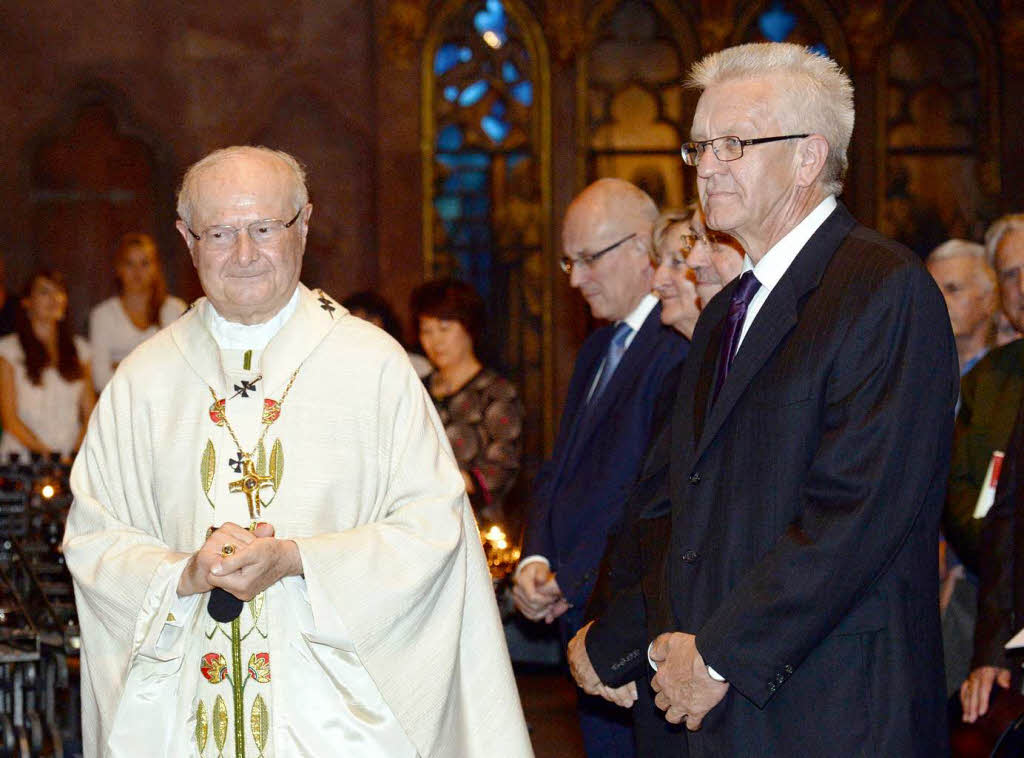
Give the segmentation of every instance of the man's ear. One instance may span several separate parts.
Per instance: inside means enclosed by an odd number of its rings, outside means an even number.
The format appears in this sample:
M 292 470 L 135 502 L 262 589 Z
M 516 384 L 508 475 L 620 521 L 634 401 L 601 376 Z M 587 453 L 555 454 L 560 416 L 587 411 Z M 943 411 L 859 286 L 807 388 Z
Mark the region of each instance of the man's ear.
M 802 139 L 797 149 L 797 155 L 799 162 L 796 177 L 796 184 L 800 187 L 810 187 L 817 181 L 822 172 L 828 156 L 829 150 L 828 142 L 822 135 L 814 134 Z
M 308 226 L 313 207 L 308 201 L 302 212 L 302 218 L 301 235 L 304 244 L 308 233 Z
M 192 235 L 184 221 L 179 218 L 175 224 L 187 247 L 194 266 L 197 266 L 196 256 L 194 246 L 195 239 Z

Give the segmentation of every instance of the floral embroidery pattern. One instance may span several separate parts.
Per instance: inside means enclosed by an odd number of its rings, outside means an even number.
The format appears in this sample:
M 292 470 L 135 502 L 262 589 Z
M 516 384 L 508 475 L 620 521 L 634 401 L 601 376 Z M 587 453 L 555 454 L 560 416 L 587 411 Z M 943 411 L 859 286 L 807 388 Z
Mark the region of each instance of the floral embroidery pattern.
M 251 678 L 259 683 L 269 683 L 271 676 L 270 671 L 269 654 L 265 652 L 252 654 L 248 662 L 248 673 Z
M 265 426 L 274 423 L 280 415 L 281 411 L 280 403 L 279 402 L 269 398 L 265 398 L 262 416 L 262 422 Z
M 250 726 L 254 741 L 259 751 L 260 756 L 263 756 L 270 730 L 270 722 L 268 710 L 262 697 L 257 694 L 252 706 L 250 718 Z
M 226 400 L 222 399 L 216 401 L 210 406 L 209 413 L 210 419 L 218 426 L 224 426 L 226 422 L 225 407 Z
M 227 672 L 227 665 L 223 656 L 218 653 L 209 653 L 203 656 L 201 664 L 201 671 L 203 675 L 210 683 L 215 684 L 219 683 L 225 679 Z

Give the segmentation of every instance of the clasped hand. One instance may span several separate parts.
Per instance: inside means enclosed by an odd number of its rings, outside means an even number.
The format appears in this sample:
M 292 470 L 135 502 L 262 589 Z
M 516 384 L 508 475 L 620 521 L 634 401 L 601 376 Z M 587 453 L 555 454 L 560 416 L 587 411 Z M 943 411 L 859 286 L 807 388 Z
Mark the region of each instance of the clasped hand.
M 527 618 L 534 621 L 544 621 L 549 624 L 567 611 L 570 606 L 564 597 L 555 577 L 546 564 L 538 560 L 527 564 L 516 574 L 513 595 L 517 609 Z
M 651 648 L 650 657 L 658 666 L 658 670 L 651 683 L 656 694 L 655 705 L 665 712 L 666 720 L 673 724 L 685 721 L 687 729 L 694 732 L 699 729 L 704 716 L 724 698 L 729 686 L 728 682 L 719 682 L 711 678 L 704 661 L 696 647 L 695 636 L 683 633 L 666 633 L 656 638 Z
M 277 539 L 272 524 L 259 523 L 252 532 L 232 522 L 227 522 L 211 533 L 202 546 L 190 558 L 179 581 L 177 592 L 181 597 L 210 591 L 215 587 L 220 587 L 241 600 L 248 601 L 284 576 L 302 574 L 301 556 L 294 541 Z M 225 545 L 233 545 L 234 551 L 229 557 L 222 554 Z
M 586 648 L 585 642 L 587 633 L 593 622 L 590 622 L 580 629 L 569 643 L 567 653 L 571 674 L 579 687 L 588 694 L 601 697 L 608 701 L 625 708 L 630 708 L 637 699 L 637 686 L 635 680 L 619 687 L 609 687 L 602 682 L 593 666 Z

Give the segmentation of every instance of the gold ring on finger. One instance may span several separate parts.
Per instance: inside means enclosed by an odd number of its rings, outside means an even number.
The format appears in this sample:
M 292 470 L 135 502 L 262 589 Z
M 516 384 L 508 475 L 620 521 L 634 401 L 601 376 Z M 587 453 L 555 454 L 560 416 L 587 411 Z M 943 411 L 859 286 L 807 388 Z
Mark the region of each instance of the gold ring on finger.
M 233 544 L 228 543 L 222 547 L 220 552 L 223 557 L 228 557 L 234 554 L 236 549 Z

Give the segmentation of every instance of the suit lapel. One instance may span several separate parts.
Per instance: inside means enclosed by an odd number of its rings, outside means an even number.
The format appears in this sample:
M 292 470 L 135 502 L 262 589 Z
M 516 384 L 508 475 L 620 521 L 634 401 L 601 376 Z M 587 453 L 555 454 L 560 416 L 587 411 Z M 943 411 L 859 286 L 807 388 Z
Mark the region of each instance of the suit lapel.
M 558 462 L 552 477 L 554 482 L 561 481 L 564 470 L 575 468 L 577 444 L 580 433 L 580 427 L 585 415 L 587 394 L 613 335 L 613 327 L 607 326 L 602 328 L 602 333 L 588 346 L 589 354 L 578 356 L 578 361 L 582 361 L 578 375 L 580 380 L 571 386 L 566 401 L 564 413 L 569 415 L 564 417 L 560 425 L 560 431 L 555 450 L 562 451 L 560 455 L 556 454 L 554 458 Z
M 798 321 L 800 300 L 817 286 L 831 258 L 857 222 L 840 203 L 803 247 L 766 300 L 736 353 L 732 367 L 702 426 L 697 427 L 698 440 L 692 463 L 700 458 L 754 378 Z M 712 384 L 725 311 L 713 330 L 719 339 L 709 342 L 701 372 L 702 383 L 707 377 Z M 703 399 L 695 397 L 695 420 L 700 408 L 705 407 L 710 384 Z M 729 297 L 735 286 L 734 282 L 729 289 Z
M 660 322 L 660 303 L 648 315 L 641 328 L 625 352 L 613 376 L 599 397 L 590 399 L 594 406 L 588 409 L 586 401 L 586 392 L 592 383 L 597 370 L 596 364 L 584 392 L 575 421 L 575 437 L 570 458 L 574 463 L 578 452 L 584 449 L 591 436 L 595 434 L 623 392 L 628 391 L 640 373 L 642 367 L 650 361 L 651 354 L 656 346 L 659 333 L 664 328 Z

